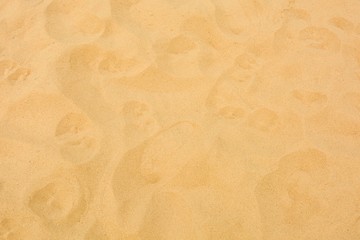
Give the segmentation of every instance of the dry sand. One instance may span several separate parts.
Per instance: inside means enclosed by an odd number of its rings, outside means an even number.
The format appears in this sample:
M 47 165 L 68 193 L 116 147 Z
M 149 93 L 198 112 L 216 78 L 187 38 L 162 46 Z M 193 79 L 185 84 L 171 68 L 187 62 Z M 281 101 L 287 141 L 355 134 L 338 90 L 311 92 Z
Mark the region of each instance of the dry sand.
M 0 0 L 0 240 L 356 240 L 360 239 L 360 0 L 42 0 Z

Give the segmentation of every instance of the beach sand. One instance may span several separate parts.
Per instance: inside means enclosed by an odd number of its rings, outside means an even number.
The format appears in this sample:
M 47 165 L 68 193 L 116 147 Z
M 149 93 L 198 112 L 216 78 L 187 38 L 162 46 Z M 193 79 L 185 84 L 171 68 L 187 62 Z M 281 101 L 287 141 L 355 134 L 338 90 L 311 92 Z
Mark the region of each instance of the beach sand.
M 355 0 L 125 0 L 0 0 L 0 240 L 334 240 L 359 240 L 360 234 L 360 2 Z

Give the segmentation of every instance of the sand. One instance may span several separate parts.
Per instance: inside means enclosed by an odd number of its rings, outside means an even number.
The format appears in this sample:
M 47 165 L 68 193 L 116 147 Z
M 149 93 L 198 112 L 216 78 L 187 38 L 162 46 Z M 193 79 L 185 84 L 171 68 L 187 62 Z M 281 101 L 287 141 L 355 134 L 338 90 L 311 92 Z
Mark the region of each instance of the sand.
M 0 0 L 0 240 L 334 240 L 360 240 L 360 2 L 355 0 L 29 0 Z

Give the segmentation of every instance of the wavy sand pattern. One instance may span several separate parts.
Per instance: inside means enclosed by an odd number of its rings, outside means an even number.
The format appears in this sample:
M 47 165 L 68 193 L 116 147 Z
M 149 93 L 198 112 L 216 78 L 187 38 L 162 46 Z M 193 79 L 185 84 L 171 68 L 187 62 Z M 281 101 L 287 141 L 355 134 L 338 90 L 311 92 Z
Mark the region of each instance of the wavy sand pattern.
M 360 2 L 355 0 L 98 0 L 0 0 L 0 240 L 360 240 Z

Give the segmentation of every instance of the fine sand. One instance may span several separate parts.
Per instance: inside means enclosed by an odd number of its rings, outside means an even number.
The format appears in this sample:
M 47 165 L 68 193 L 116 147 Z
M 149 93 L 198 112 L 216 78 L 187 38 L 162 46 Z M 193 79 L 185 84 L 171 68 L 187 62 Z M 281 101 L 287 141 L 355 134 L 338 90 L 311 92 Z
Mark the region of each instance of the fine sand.
M 360 240 L 360 1 L 355 0 L 48 0 L 0 0 L 0 240 Z

